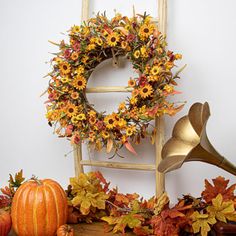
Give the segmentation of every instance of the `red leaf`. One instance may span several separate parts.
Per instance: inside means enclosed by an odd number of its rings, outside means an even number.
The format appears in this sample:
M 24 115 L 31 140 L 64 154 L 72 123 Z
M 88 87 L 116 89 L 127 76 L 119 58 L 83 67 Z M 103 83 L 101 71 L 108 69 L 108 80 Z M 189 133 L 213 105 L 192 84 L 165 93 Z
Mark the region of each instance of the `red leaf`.
M 227 188 L 229 181 L 230 180 L 225 180 L 225 178 L 220 176 L 215 179 L 211 180 L 213 181 L 213 185 L 206 180 L 205 181 L 205 189 L 201 194 L 203 198 L 207 203 L 211 202 L 213 198 L 214 198 L 219 194 L 221 194 L 223 198 L 224 201 L 233 200 L 234 200 L 234 192 L 236 188 L 236 184 L 234 184 Z
M 127 140 L 124 144 L 127 149 L 128 150 L 135 155 L 137 155 L 137 154 L 132 145 L 131 145 Z

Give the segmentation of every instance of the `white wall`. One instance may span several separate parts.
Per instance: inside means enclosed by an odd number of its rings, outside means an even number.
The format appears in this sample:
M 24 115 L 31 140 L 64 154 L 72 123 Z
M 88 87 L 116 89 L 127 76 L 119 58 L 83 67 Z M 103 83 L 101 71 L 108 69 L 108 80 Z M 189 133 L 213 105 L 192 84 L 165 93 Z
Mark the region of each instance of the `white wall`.
M 13 173 L 23 168 L 26 176 L 29 177 L 34 174 L 42 178 L 54 178 L 65 187 L 68 182 L 68 178 L 73 175 L 73 156 L 64 157 L 65 154 L 71 150 L 70 144 L 52 134 L 53 130 L 48 125 L 44 116 L 45 108 L 43 103 L 46 97 L 40 99 L 39 95 L 47 88 L 47 79 L 42 78 L 49 70 L 49 65 L 44 63 L 51 58 L 50 52 L 56 52 L 57 48 L 49 44 L 46 40 L 58 41 L 66 37 L 59 33 L 64 32 L 74 24 L 80 24 L 81 1 L 77 0 L 64 1 L 60 0 L 20 0 L 0 0 L 0 79 L 1 83 L 0 102 L 1 115 L 0 120 L 1 127 L 0 138 L 0 186 L 6 184 L 8 173 Z M 183 73 L 178 89 L 184 92 L 174 99 L 180 101 L 187 100 L 188 102 L 184 110 L 173 119 L 167 118 L 167 139 L 175 121 L 179 117 L 185 115 L 191 104 L 197 101 L 210 103 L 212 116 L 208 124 L 208 134 L 212 143 L 221 154 L 226 156 L 230 161 L 236 163 L 235 158 L 236 146 L 235 97 L 236 80 L 235 76 L 236 58 L 236 16 L 235 12 L 236 1 L 204 0 L 193 1 L 187 0 L 169 0 L 168 39 L 170 49 L 183 54 L 183 60 L 178 65 L 189 64 Z M 166 175 L 166 187 L 173 200 L 185 193 L 191 193 L 198 196 L 203 188 L 203 178 L 211 178 L 222 175 L 235 182 L 235 177 L 215 167 L 200 163 L 187 163 L 179 170 Z M 145 197 L 149 197 L 154 194 L 154 174 L 150 173 L 105 169 L 100 169 L 106 178 L 112 182 L 114 186 L 118 185 L 122 192 L 138 192 Z M 145 11 L 157 17 L 157 1 L 131 1 L 91 0 L 91 13 L 106 10 L 109 16 L 113 15 L 113 9 L 127 15 L 132 15 L 132 5 L 136 6 L 136 12 L 141 13 Z M 115 70 L 108 64 L 100 66 L 91 79 L 90 85 L 125 85 L 132 72 L 127 62 L 122 68 Z M 126 97 L 115 94 L 89 96 L 90 101 L 95 103 L 96 109 L 112 111 L 118 103 Z M 145 162 L 152 163 L 154 155 L 154 147 L 147 142 L 136 148 L 140 156 L 134 157 L 124 150 L 122 153 L 128 157 L 123 161 Z M 105 155 L 92 153 L 89 158 L 103 159 Z M 89 159 L 86 147 L 84 147 L 84 155 Z M 115 161 L 120 161 L 116 156 Z

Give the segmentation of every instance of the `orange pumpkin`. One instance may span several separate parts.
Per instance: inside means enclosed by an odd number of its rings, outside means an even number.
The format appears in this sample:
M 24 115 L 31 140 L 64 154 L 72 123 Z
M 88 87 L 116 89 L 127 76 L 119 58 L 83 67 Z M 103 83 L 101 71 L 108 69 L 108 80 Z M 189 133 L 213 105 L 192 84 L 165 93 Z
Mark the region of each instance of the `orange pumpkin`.
M 12 222 L 11 219 L 10 213 L 6 211 L 0 209 L 0 236 L 7 236 L 11 229 Z
M 13 227 L 18 236 L 23 236 L 27 235 L 34 236 L 54 236 L 59 226 L 65 224 L 67 220 L 67 200 L 66 195 L 64 191 L 60 185 L 56 182 L 52 180 L 48 179 L 43 180 L 31 179 L 20 186 L 13 198 L 12 207 L 11 211 L 12 217 Z
M 66 224 L 61 226 L 60 226 L 57 231 L 57 236 L 74 236 L 74 229 L 70 226 Z

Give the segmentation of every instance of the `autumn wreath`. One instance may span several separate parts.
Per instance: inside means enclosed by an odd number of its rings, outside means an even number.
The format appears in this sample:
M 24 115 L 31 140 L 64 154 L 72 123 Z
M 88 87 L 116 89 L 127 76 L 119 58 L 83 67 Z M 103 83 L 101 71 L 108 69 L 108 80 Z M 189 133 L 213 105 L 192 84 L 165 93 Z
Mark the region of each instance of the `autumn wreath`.
M 50 80 L 48 89 L 49 99 L 47 102 L 47 112 L 46 116 L 50 125 L 55 125 L 55 132 L 61 137 L 68 137 L 73 144 L 77 144 L 81 141 L 87 140 L 89 145 L 98 150 L 106 146 L 109 152 L 113 147 L 116 153 L 124 144 L 131 151 L 130 140 L 139 143 L 141 138 L 148 137 L 154 137 L 155 130 L 149 131 L 147 128 L 151 120 L 158 116 L 165 114 L 174 115 L 180 108 L 173 103 L 167 101 L 167 97 L 176 93 L 173 87 L 177 84 L 174 79 L 179 78 L 177 73 L 173 75 L 172 70 L 175 60 L 181 59 L 181 55 L 172 52 L 165 49 L 166 45 L 165 39 L 153 22 L 151 17 L 145 14 L 136 16 L 131 18 L 118 14 L 110 20 L 103 14 L 98 14 L 95 18 L 91 18 L 88 22 L 80 26 L 73 26 L 69 32 L 69 43 L 65 43 L 64 40 L 58 45 L 60 50 L 52 60 L 52 70 L 49 74 Z M 136 78 L 129 79 L 128 86 L 132 88 L 132 95 L 119 105 L 118 111 L 111 114 L 96 111 L 86 98 L 86 85 L 91 74 L 99 63 L 109 58 L 124 56 L 132 63 L 134 69 L 138 74 Z

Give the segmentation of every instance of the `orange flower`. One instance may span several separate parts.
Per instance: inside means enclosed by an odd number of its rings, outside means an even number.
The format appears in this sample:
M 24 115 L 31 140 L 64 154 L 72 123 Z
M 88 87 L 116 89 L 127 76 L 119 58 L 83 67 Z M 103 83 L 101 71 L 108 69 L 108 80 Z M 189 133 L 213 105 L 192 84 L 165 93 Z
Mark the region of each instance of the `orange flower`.
M 136 85 L 136 81 L 132 79 L 131 78 L 128 82 L 128 86 L 130 87 L 134 87 Z
M 71 94 L 71 98 L 75 100 L 77 100 L 79 97 L 79 93 L 77 92 L 72 92 Z
M 79 55 L 78 54 L 77 52 L 73 52 L 71 55 L 71 59 L 75 61 L 76 60 L 77 60 Z

